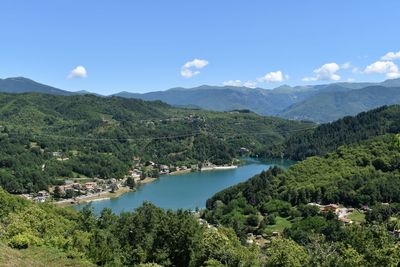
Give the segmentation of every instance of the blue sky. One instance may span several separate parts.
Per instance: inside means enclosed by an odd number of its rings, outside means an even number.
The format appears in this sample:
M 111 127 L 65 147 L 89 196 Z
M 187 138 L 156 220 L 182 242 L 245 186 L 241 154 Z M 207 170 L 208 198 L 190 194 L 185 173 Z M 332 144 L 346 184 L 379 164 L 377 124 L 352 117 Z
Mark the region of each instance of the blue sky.
M 164 0 L 108 1 L 70 0 L 46 1 L 42 0 L 30 1 L 13 0 L 1 2 L 0 78 L 22 76 L 67 90 L 87 90 L 105 94 L 121 91 L 142 92 L 166 89 L 177 86 L 190 87 L 206 84 L 216 85 L 231 84 L 272 88 L 284 84 L 290 85 L 324 83 L 335 81 L 379 81 L 389 78 L 399 77 L 400 52 L 400 36 L 397 29 L 400 22 L 400 0 L 374 1 L 357 0 L 321 1 L 310 0 L 304 1 L 255 1 L 213 0 L 191 1 Z

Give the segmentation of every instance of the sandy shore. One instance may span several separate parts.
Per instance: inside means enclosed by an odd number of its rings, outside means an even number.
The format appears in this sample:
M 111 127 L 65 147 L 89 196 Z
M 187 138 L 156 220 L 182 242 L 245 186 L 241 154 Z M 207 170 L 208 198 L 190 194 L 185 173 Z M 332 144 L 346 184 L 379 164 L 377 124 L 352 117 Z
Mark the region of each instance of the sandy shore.
M 183 174 L 192 172 L 192 171 L 191 169 L 187 169 L 185 170 L 181 170 L 173 172 L 171 172 L 165 175 L 170 175 Z
M 153 182 L 159 178 L 155 178 L 147 177 L 144 179 L 139 181 L 138 183 L 139 185 L 146 184 Z
M 207 171 L 220 170 L 224 170 L 235 169 L 239 167 L 235 165 L 231 165 L 233 166 L 220 166 L 208 167 L 204 167 L 200 170 L 203 171 Z
M 75 200 L 71 199 L 54 202 L 53 203 L 58 206 L 63 207 L 70 206 L 78 204 L 88 203 L 94 201 L 98 201 L 110 199 L 119 197 L 125 193 L 134 191 L 127 187 L 122 187 L 117 190 L 117 191 L 113 193 L 108 191 L 94 194 L 90 195 L 77 197 Z

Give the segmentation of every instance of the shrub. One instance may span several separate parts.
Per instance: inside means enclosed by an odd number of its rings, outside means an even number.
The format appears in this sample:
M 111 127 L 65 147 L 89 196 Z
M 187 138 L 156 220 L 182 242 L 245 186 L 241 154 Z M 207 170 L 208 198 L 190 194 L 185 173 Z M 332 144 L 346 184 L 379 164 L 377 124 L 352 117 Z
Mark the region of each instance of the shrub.
M 39 239 L 33 235 L 28 233 L 21 233 L 12 237 L 8 244 L 10 247 L 18 249 L 25 249 L 32 245 L 40 245 L 40 243 L 41 243 Z

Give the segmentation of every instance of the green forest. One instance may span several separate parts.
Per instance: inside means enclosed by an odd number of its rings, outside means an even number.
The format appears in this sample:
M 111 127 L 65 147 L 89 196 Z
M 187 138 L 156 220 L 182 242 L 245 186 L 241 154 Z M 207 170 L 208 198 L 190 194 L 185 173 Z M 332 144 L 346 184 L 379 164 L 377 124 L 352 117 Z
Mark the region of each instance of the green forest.
M 97 217 L 89 206 L 79 212 L 66 208 L 58 208 L 49 203 L 36 204 L 0 190 L 0 246 L 6 246 L 10 253 L 21 251 L 28 253 L 40 247 L 45 261 L 52 261 L 46 258 L 56 253 L 58 261 L 73 261 L 75 266 L 89 266 L 93 264 L 103 266 L 395 266 L 400 262 L 399 240 L 390 234 L 400 227 L 400 175 L 399 171 L 400 149 L 397 135 L 383 135 L 357 144 L 341 147 L 336 151 L 322 157 L 312 157 L 296 164 L 286 171 L 275 167 L 263 172 L 247 181 L 218 193 L 207 202 L 207 209 L 200 214 L 208 223 L 204 223 L 190 211 L 166 211 L 147 203 L 132 212 L 126 212 L 116 215 L 106 208 Z M 323 203 L 340 203 L 348 207 L 359 208 L 366 205 L 371 207 L 356 224 L 344 225 L 333 212 L 322 213 L 315 207 L 306 204 L 312 201 Z M 249 233 L 266 237 L 277 232 L 278 236 L 268 238 L 269 242 L 263 247 L 246 242 Z
M 400 261 L 400 241 L 389 233 L 400 229 L 400 149 L 397 135 L 383 135 L 360 143 L 347 146 L 340 146 L 336 151 L 323 156 L 310 157 L 294 165 L 286 171 L 275 167 L 263 172 L 245 182 L 219 192 L 207 201 L 207 209 L 202 216 L 211 223 L 233 228 L 241 240 L 245 240 L 248 233 L 271 235 L 271 231 L 281 231 L 285 239 L 294 241 L 294 246 L 299 246 L 305 255 L 297 266 L 396 266 Z M 357 222 L 346 226 L 338 219 L 336 214 L 330 212 L 322 214 L 316 206 L 306 204 L 314 202 L 324 204 L 339 203 L 345 207 L 358 208 L 369 206 L 364 216 Z M 270 266 L 295 266 L 287 262 L 283 264 L 282 263 Z M 276 261 L 285 261 L 282 257 Z
M 57 96 L 33 94 L 13 95 L 0 93 L 0 187 L 0 250 L 0 262 L 13 262 L 14 266 L 24 266 L 24 262 L 39 262 L 54 266 L 397 266 L 400 262 L 400 244 L 398 236 L 400 228 L 400 183 L 399 106 L 384 107 L 316 127 L 313 123 L 291 121 L 270 117 L 262 117 L 248 111 L 216 112 L 172 107 L 163 103 L 113 97 L 105 98 L 94 96 Z M 206 208 L 198 213 L 182 210 L 172 211 L 159 208 L 150 203 L 145 203 L 134 211 L 115 214 L 107 208 L 96 216 L 90 205 L 78 212 L 70 208 L 59 208 L 50 203 L 35 203 L 11 194 L 33 192 L 55 185 L 70 177 L 123 178 L 131 167 L 134 156 L 164 164 L 197 164 L 208 160 L 216 164 L 229 164 L 244 151 L 254 156 L 265 157 L 279 156 L 301 160 L 287 170 L 273 167 L 246 181 L 217 193 L 207 201 Z M 355 210 L 348 216 L 352 223 L 341 220 L 340 213 L 329 210 L 323 213 L 317 205 L 338 204 L 340 208 Z
M 299 131 L 292 134 L 282 143 L 275 143 L 268 149 L 258 152 L 259 155 L 265 157 L 278 157 L 282 156 L 289 159 L 296 160 L 302 160 L 310 156 L 323 155 L 336 150 L 339 146 L 349 144 L 360 142 L 369 138 L 389 133 L 395 134 L 400 132 L 400 105 L 394 105 L 392 106 L 384 106 L 367 112 L 363 112 L 354 117 L 348 116 L 331 123 L 322 124 L 315 128 L 304 131 Z
M 82 177 L 113 178 L 122 179 L 133 165 L 132 158 L 138 156 L 144 161 L 153 161 L 159 164 L 190 165 L 208 161 L 218 165 L 229 164 L 240 155 L 240 148 L 245 147 L 250 151 L 256 151 L 273 143 L 283 142 L 293 132 L 314 126 L 309 123 L 294 122 L 272 117 L 263 117 L 247 111 L 216 112 L 188 109 L 175 108 L 158 101 L 153 102 L 115 97 L 100 97 L 91 95 L 69 96 L 61 96 L 38 94 L 0 94 L 0 170 L 0 185 L 10 193 L 28 193 L 46 189 L 49 185 L 58 183 L 66 178 Z
M 77 266 L 84 265 L 91 263 L 102 266 L 136 266 L 142 263 L 154 263 L 146 266 L 216 266 L 216 264 L 225 264 L 231 266 L 260 266 L 259 249 L 255 247 L 247 247 L 242 244 L 233 231 L 227 228 L 210 229 L 199 224 L 198 220 L 188 211 L 165 211 L 147 203 L 133 212 L 127 212 L 117 215 L 105 208 L 98 217 L 88 207 L 79 213 L 71 209 L 58 208 L 50 204 L 35 204 L 23 199 L 9 194 L 0 189 L 0 243 L 6 244 L 13 249 L 27 250 L 36 247 L 42 247 L 48 250 L 43 261 L 53 253 L 60 253 L 59 258 L 74 259 Z M 2 256 L 0 251 L 0 266 Z

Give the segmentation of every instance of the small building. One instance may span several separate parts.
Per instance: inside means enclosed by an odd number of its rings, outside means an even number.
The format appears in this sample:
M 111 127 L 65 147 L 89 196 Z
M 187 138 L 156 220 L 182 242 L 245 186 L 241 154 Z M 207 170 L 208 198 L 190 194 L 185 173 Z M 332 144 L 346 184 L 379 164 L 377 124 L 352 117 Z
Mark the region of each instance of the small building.
M 245 147 L 241 147 L 240 150 L 241 153 L 247 153 L 251 151 L 249 149 Z
M 322 206 L 320 209 L 321 212 L 326 213 L 330 211 L 334 212 L 332 213 L 338 214 L 340 212 L 339 207 L 338 205 L 334 204 L 328 204 L 330 205 Z
M 273 237 L 280 236 L 280 233 L 276 231 L 273 231 L 272 234 Z
M 44 203 L 46 201 L 46 197 L 38 196 L 32 199 L 34 200 L 34 201 L 38 203 Z
M 352 222 L 353 221 L 345 217 L 340 217 L 338 220 L 346 224 L 351 224 Z
M 169 166 L 165 165 L 160 165 L 160 173 L 165 174 L 170 172 Z
M 49 193 L 47 191 L 43 190 L 41 192 L 40 190 L 37 194 L 37 197 L 48 197 L 49 195 Z
M 97 187 L 97 183 L 95 182 L 88 182 L 84 184 L 84 188 L 87 190 L 93 190 Z
M 371 210 L 368 205 L 362 205 L 360 209 L 361 211 L 366 212 L 370 211 Z
M 73 183 L 72 186 L 73 188 L 78 190 L 81 189 L 81 185 L 78 183 Z
M 400 238 L 400 230 L 395 230 L 391 232 L 392 236 L 397 237 L 395 238 Z
M 52 151 L 52 156 L 55 157 L 60 157 L 61 156 L 61 152 L 57 151 L 53 152 Z

